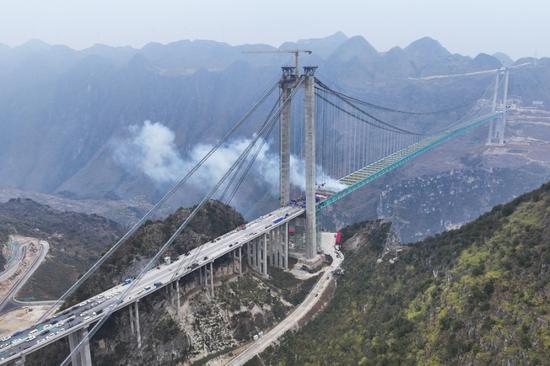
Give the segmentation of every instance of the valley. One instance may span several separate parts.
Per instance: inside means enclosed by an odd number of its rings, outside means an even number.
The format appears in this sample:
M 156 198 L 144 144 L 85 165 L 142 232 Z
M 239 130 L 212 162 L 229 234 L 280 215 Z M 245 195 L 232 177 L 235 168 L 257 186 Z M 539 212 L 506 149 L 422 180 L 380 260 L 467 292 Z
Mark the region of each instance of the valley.
M 146 2 L 70 4 L 64 0 L 54 6 L 9 4 L 0 15 L 0 43 L 0 67 L 0 366 L 215 366 L 546 365 L 550 353 L 550 59 L 526 51 L 542 33 L 544 6 L 469 4 L 398 4 L 376 14 L 388 4 L 286 4 L 254 6 L 237 0 L 229 4 L 154 4 Z M 512 31 L 505 13 L 511 12 L 520 31 Z M 530 14 L 529 25 L 520 23 L 519 14 Z M 294 40 L 298 34 L 330 34 Z M 218 41 L 202 38 L 216 29 Z M 309 22 L 291 20 L 308 12 Z M 528 30 L 536 24 L 538 37 Z

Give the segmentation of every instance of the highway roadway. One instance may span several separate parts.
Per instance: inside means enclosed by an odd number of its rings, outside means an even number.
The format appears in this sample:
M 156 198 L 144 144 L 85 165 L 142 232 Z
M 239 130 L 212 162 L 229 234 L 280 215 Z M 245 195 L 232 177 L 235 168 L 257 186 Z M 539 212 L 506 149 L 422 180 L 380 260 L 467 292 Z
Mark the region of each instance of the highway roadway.
M 26 245 L 17 245 L 14 241 L 10 241 L 7 245 L 10 247 L 10 251 L 11 255 L 7 258 L 7 262 L 4 270 L 0 274 L 0 281 L 6 280 L 14 274 L 17 268 L 24 257 L 26 252 Z
M 9 336 L 0 339 L 0 365 L 30 353 L 91 324 L 95 321 L 99 320 L 103 312 L 120 309 L 182 277 L 246 244 L 246 243 L 303 214 L 305 210 L 300 206 L 287 206 L 260 217 L 246 225 L 245 229 L 236 229 L 196 248 L 185 254 L 181 255 L 170 264 L 162 264 L 146 273 L 139 282 L 123 300 L 119 298 L 127 285 L 120 284 L 108 290 L 57 314 L 32 327 L 16 332 Z M 283 219 L 274 225 L 273 221 L 278 218 Z
M 5 308 L 11 305 L 10 310 L 19 306 L 16 302 L 13 301 L 17 293 L 24 285 L 44 260 L 49 250 L 49 243 L 43 240 L 39 240 L 40 253 L 35 259 L 32 264 L 21 278 L 16 281 L 10 290 L 6 295 L 0 302 L 0 313 L 2 313 Z

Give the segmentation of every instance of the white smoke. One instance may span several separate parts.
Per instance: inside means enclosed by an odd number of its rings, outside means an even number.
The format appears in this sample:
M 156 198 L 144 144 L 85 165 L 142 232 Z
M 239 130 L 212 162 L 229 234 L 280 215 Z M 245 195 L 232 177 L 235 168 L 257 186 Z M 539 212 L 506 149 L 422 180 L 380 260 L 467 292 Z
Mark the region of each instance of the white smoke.
M 115 142 L 114 155 L 115 160 L 130 170 L 138 170 L 147 176 L 156 183 L 167 183 L 175 181 L 181 176 L 181 172 L 187 168 L 178 151 L 175 144 L 175 134 L 169 128 L 158 122 L 153 123 L 149 121 L 145 121 L 143 125 L 139 127 L 135 125 L 129 126 L 129 137 L 124 140 Z
M 126 139 L 116 142 L 114 150 L 114 157 L 116 161 L 130 171 L 139 171 L 148 177 L 157 184 L 174 183 L 179 180 L 205 155 L 211 150 L 212 145 L 206 144 L 197 144 L 190 151 L 187 157 L 182 157 L 176 146 L 174 132 L 160 122 L 145 121 L 142 126 L 130 126 L 129 135 Z M 250 143 L 252 139 L 238 139 L 225 146 L 220 147 L 193 176 L 190 182 L 196 186 L 206 189 L 212 187 L 226 172 Z M 273 195 L 277 195 L 279 183 L 279 163 L 278 154 L 269 153 L 269 145 L 265 143 L 257 156 L 252 173 L 253 176 L 262 181 Z M 291 184 L 303 190 L 305 186 L 304 173 L 305 169 L 303 161 L 291 155 L 290 174 Z M 325 177 L 320 167 L 316 167 L 318 180 L 325 182 L 324 188 L 336 191 L 346 188 L 336 180 Z

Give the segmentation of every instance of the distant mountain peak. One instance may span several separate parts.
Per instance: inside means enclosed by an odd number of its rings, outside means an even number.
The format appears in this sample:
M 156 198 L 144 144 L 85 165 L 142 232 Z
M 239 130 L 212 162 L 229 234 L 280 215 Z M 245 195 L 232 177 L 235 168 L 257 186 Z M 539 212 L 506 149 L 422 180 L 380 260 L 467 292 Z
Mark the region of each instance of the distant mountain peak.
M 326 37 L 315 38 L 301 39 L 298 40 L 297 43 L 306 43 L 320 41 L 340 41 L 342 42 L 348 39 L 348 36 L 343 33 L 342 31 L 339 31 L 335 33 Z
M 364 37 L 360 36 L 355 36 L 348 39 L 335 51 L 333 55 L 338 59 L 342 61 L 348 61 L 353 58 L 357 58 L 362 61 L 367 61 L 371 59 L 379 57 L 379 53 Z
M 301 39 L 295 42 L 285 42 L 279 46 L 279 49 L 306 48 L 312 50 L 316 56 L 323 57 L 327 57 L 331 55 L 335 50 L 348 40 L 348 37 L 342 32 L 338 32 L 333 34 L 326 37 L 319 38 Z
M 22 44 L 17 47 L 19 49 L 25 49 L 35 51 L 42 51 L 51 48 L 51 45 L 50 45 L 43 41 L 38 39 L 32 39 Z
M 433 57 L 445 57 L 450 55 L 450 52 L 444 47 L 440 43 L 440 42 L 430 37 L 423 37 L 413 42 L 403 50 L 407 53 L 412 56 Z
M 471 65 L 473 68 L 473 70 L 486 70 L 500 68 L 502 64 L 499 59 L 493 56 L 489 55 L 485 53 L 480 53 L 472 60 Z
M 514 60 L 509 56 L 506 54 L 502 52 L 497 52 L 492 55 L 492 56 L 499 60 L 503 66 L 509 66 L 514 64 Z

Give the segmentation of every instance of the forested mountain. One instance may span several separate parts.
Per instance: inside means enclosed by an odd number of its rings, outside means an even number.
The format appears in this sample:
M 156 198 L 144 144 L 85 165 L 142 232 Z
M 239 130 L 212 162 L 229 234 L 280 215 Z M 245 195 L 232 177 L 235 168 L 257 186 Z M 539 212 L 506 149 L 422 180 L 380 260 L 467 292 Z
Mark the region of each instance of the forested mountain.
M 338 279 L 338 286 L 333 300 L 317 318 L 303 329 L 286 337 L 279 347 L 262 354 L 262 361 L 254 360 L 249 365 L 507 365 L 546 365 L 550 356 L 550 184 L 546 184 L 539 189 L 524 195 L 505 205 L 496 206 L 492 211 L 457 230 L 449 231 L 407 247 L 391 248 L 386 245 L 390 224 L 378 226 L 357 224 L 343 231 L 348 239 L 343 245 L 358 244 L 358 249 L 345 251 L 344 275 Z

